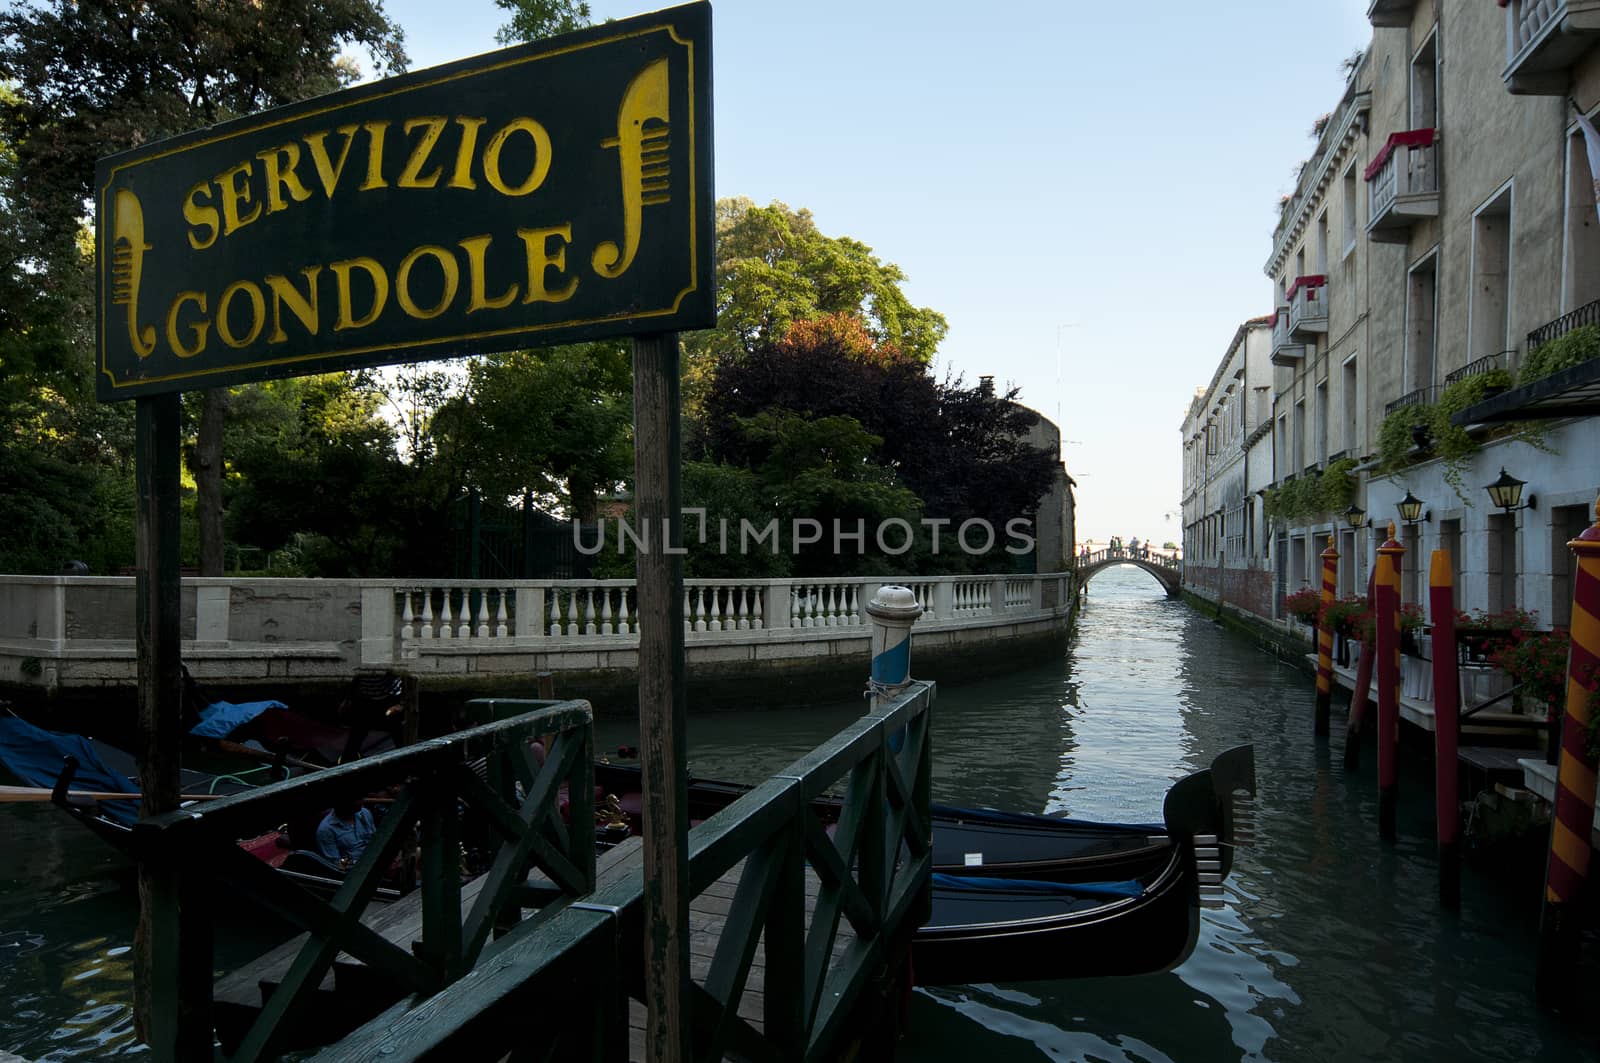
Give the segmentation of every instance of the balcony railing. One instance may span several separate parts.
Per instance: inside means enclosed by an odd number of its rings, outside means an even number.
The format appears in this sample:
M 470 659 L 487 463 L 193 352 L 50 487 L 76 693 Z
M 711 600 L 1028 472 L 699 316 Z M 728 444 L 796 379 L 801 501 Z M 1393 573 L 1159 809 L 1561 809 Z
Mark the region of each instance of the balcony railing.
M 1446 375 L 1445 380 L 1446 385 L 1496 370 L 1509 367 L 1510 360 L 1515 352 L 1505 351 L 1477 359 Z
M 1288 319 L 1289 315 L 1288 306 L 1278 308 L 1274 321 L 1270 359 L 1271 363 L 1277 366 L 1292 368 L 1298 365 L 1305 354 L 1305 347 L 1290 338 Z
M 1386 416 L 1406 407 L 1427 404 L 1434 402 L 1440 389 L 1437 385 L 1430 385 L 1407 393 L 1386 404 L 1385 411 Z
M 1519 94 L 1566 95 L 1573 63 L 1600 39 L 1600 0 L 1507 0 L 1502 4 L 1506 11 L 1507 64 L 1503 77 L 1509 91 Z
M 1527 339 L 1527 349 L 1530 353 L 1541 345 L 1582 326 L 1600 324 L 1600 299 L 1579 308 L 1529 333 Z
M 1440 188 L 1436 130 L 1428 128 L 1397 132 L 1391 135 L 1364 172 L 1369 191 L 1369 215 L 1368 232 L 1371 239 L 1381 242 L 1405 242 L 1418 219 L 1438 216 Z
M 1418 0 L 1372 0 L 1368 12 L 1369 22 L 1375 27 L 1409 27 Z
M 1287 293 L 1288 307 L 1288 337 L 1291 342 L 1314 342 L 1315 335 L 1328 332 L 1327 279 L 1323 274 L 1297 277 Z

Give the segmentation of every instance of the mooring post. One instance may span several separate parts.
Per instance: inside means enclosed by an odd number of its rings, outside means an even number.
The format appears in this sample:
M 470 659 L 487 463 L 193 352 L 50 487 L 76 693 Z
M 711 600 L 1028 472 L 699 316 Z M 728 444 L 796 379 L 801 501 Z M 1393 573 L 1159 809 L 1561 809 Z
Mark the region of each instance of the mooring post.
M 923 611 L 910 588 L 894 585 L 880 586 L 866 606 L 866 611 L 871 621 L 871 669 L 868 693 L 872 712 L 879 711 L 910 682 L 910 630 Z
M 1595 523 L 1567 545 L 1576 553 L 1565 708 L 1545 893 L 1541 914 L 1536 996 L 1542 1008 L 1565 1009 L 1579 1004 L 1576 972 L 1582 919 L 1576 907 L 1589 870 L 1598 760 L 1589 752 L 1589 727 L 1593 713 L 1591 704 L 1600 683 L 1600 554 L 1600 500 L 1596 500 Z
M 1368 705 L 1376 648 L 1373 640 L 1365 640 L 1362 645 L 1348 711 L 1346 740 L 1343 763 L 1346 771 L 1352 772 L 1358 770 L 1360 761 L 1361 737 Z M 1375 569 L 1369 573 L 1365 602 L 1367 615 L 1374 615 L 1374 593 Z
M 1460 701 L 1451 556 L 1448 550 L 1436 549 L 1431 556 L 1429 577 L 1434 690 L 1436 774 L 1436 811 L 1439 863 L 1439 886 L 1441 903 L 1452 911 L 1460 907 L 1460 850 L 1459 756 Z
M 637 552 L 637 617 L 640 633 L 638 674 L 641 773 L 644 790 L 643 821 L 645 994 L 648 1012 L 644 1054 L 648 1063 L 677 1063 L 691 1059 L 689 917 L 689 887 L 687 871 L 686 713 L 680 477 L 679 344 L 676 332 L 634 338 L 632 347 L 635 415 L 635 511 L 651 545 Z
M 1396 836 L 1397 790 L 1397 756 L 1400 679 L 1399 671 L 1400 563 L 1405 548 L 1395 539 L 1395 528 L 1391 521 L 1388 530 L 1388 538 L 1378 549 L 1375 628 L 1376 678 L 1378 689 L 1378 769 L 1380 838 L 1392 841 Z
M 1340 556 L 1334 544 L 1334 536 L 1329 534 L 1326 548 L 1321 555 L 1322 564 L 1321 601 L 1322 609 L 1318 624 L 1318 656 L 1314 721 L 1314 735 L 1327 736 L 1330 732 L 1333 632 L 1325 618 L 1335 597 L 1338 561 Z

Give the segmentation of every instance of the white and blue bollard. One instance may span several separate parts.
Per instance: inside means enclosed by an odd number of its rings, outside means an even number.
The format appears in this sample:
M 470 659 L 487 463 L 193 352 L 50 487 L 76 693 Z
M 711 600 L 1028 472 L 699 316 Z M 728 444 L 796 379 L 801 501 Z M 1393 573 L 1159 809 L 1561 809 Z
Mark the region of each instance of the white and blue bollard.
M 872 623 L 871 642 L 871 672 L 868 693 L 872 712 L 880 711 L 911 682 L 910 669 L 910 629 L 923 611 L 910 588 L 893 585 L 881 586 L 864 608 Z

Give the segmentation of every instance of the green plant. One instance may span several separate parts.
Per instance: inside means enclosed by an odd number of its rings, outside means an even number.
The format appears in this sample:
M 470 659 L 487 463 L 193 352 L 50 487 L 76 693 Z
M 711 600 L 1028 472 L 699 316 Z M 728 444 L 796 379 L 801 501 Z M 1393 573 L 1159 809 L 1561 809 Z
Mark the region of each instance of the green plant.
M 1429 426 L 1435 454 L 1444 459 L 1443 477 L 1462 501 L 1470 506 L 1470 500 L 1464 488 L 1463 477 L 1472 455 L 1480 449 L 1478 442 L 1463 428 L 1451 423 L 1454 415 L 1482 401 L 1490 395 L 1510 387 L 1514 381 L 1508 370 L 1495 369 L 1453 382 L 1446 387 L 1430 410 Z
M 1425 625 L 1425 618 L 1421 606 L 1415 603 L 1402 603 L 1399 607 L 1399 633 L 1404 634 L 1414 634 Z M 1358 638 L 1365 643 L 1374 645 L 1376 632 L 1376 610 L 1364 610 L 1350 622 L 1358 627 L 1359 633 Z
M 1491 656 L 1490 662 L 1510 675 L 1522 688 L 1522 696 L 1543 707 L 1548 717 L 1556 716 L 1558 702 L 1565 688 L 1570 638 L 1569 632 L 1562 627 L 1548 631 L 1525 630 L 1515 634 Z
M 1524 357 L 1517 379 L 1518 385 L 1525 385 L 1546 377 L 1560 370 L 1586 362 L 1600 355 L 1600 326 L 1586 325 L 1572 330 L 1553 340 L 1545 342 Z
M 1339 597 L 1321 607 L 1318 625 L 1321 629 L 1331 630 L 1335 634 L 1351 637 L 1359 637 L 1359 620 L 1366 612 L 1366 602 L 1363 596 Z
M 1309 625 L 1315 625 L 1321 608 L 1320 593 L 1315 589 L 1308 587 L 1284 596 L 1283 604 L 1285 611 L 1298 622 Z
M 1427 403 L 1416 403 L 1393 411 L 1383 421 L 1379 431 L 1377 459 L 1383 472 L 1393 472 L 1405 466 L 1414 447 L 1413 429 L 1419 426 L 1431 427 L 1434 405 Z
M 1345 458 L 1330 463 L 1319 476 L 1317 482 L 1317 502 L 1320 513 L 1341 513 L 1355 500 L 1356 481 L 1352 474 L 1358 462 L 1352 458 Z

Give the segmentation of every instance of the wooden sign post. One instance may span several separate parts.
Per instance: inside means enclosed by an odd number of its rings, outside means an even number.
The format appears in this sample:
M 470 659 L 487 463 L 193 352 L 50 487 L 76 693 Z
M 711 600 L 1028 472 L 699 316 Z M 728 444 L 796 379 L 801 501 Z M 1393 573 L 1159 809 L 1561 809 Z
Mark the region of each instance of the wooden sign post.
M 266 379 L 611 337 L 635 336 L 637 492 L 640 517 L 659 537 L 639 561 L 641 729 L 645 762 L 647 992 L 651 1010 L 650 1059 L 683 1059 L 689 1042 L 682 598 L 678 479 L 678 331 L 715 325 L 710 4 L 702 1 L 366 85 L 183 135 L 102 160 L 97 168 L 97 395 L 103 400 L 138 399 L 139 756 L 145 815 L 172 809 L 178 800 L 180 725 L 178 393 Z M 179 1037 L 209 1038 L 209 1023 L 149 998 L 151 964 L 175 963 L 209 979 L 210 942 L 183 943 L 178 928 L 150 928 L 152 891 L 182 890 L 181 868 L 141 863 L 141 929 L 135 993 L 142 1032 L 168 1054 Z

